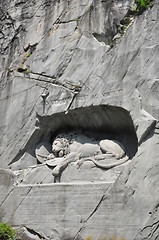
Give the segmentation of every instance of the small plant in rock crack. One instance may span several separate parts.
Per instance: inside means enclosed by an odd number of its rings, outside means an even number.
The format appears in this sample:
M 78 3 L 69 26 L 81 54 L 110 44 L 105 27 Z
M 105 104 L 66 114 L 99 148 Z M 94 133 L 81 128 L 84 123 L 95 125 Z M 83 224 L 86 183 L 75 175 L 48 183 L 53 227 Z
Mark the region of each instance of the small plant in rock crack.
M 152 5 L 152 0 L 135 0 L 136 8 L 135 10 L 136 14 L 140 15 L 141 14 Z
M 1 221 L 0 226 L 0 240 L 15 240 L 16 238 L 16 234 L 15 230 L 13 230 L 11 226 L 8 224 L 6 223 L 2 223 Z

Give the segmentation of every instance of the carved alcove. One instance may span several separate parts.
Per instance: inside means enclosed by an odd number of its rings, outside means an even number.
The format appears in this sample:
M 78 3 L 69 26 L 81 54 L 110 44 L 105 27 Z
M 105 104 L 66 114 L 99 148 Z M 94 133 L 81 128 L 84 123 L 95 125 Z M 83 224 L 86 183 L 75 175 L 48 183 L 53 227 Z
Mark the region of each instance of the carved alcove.
M 39 127 L 41 133 L 39 139 L 39 144 L 48 143 L 49 153 L 51 150 L 51 143 L 55 140 L 57 136 L 64 136 L 70 140 L 70 136 L 74 137 L 76 134 L 76 140 L 78 135 L 80 135 L 77 142 L 84 144 L 90 143 L 99 144 L 100 141 L 105 139 L 114 140 L 120 143 L 124 146 L 125 152 L 129 159 L 132 159 L 137 151 L 138 144 L 137 143 L 137 138 L 132 120 L 129 113 L 125 109 L 118 107 L 102 105 L 100 106 L 92 106 L 70 110 L 66 112 L 57 113 L 49 116 L 38 116 Z M 83 179 L 87 168 L 93 173 L 93 180 L 97 180 L 100 173 L 103 169 L 94 170 L 92 163 L 84 163 L 81 169 L 77 169 L 77 165 L 72 161 L 65 169 L 64 173 L 62 174 L 63 178 L 60 177 L 64 182 Z M 108 173 L 109 178 L 114 179 L 111 172 L 110 177 Z M 113 169 L 118 169 L 120 173 L 121 168 L 117 167 Z M 55 165 L 48 164 L 50 168 Z M 88 177 L 91 179 L 92 174 Z M 114 175 L 117 175 L 116 171 Z M 94 176 L 97 175 L 97 179 Z M 80 175 L 78 178 L 78 174 Z M 83 139 L 85 140 L 78 140 Z M 105 177 L 102 178 L 106 179 Z M 105 175 L 105 169 L 104 172 Z
M 61 112 L 50 115 L 37 115 L 36 129 L 30 138 L 26 146 L 12 162 L 10 168 L 14 171 L 20 171 L 24 172 L 23 175 L 27 174 L 27 177 L 21 181 L 27 183 L 51 183 L 57 181 L 57 176 L 53 174 L 56 170 L 56 166 L 63 161 L 59 156 L 54 159 L 50 159 L 50 154 L 57 155 L 52 153 L 52 143 L 60 136 L 68 140 L 70 150 L 73 145 L 73 141 L 78 147 L 83 149 L 87 154 L 82 156 L 83 152 L 78 152 L 79 158 L 75 155 L 66 167 L 62 167 L 62 175 L 61 172 L 58 181 L 66 182 L 79 181 L 109 181 L 107 180 L 114 181 L 120 173 L 122 169 L 127 163 L 123 155 L 120 160 L 116 158 L 118 156 L 109 157 L 104 157 L 106 154 L 101 147 L 101 141 L 106 140 L 114 141 L 122 145 L 124 150 L 125 155 L 130 161 L 137 152 L 138 144 L 136 133 L 134 127 L 133 122 L 128 111 L 120 107 L 102 105 L 98 106 L 91 106 L 70 110 L 67 112 Z M 95 154 L 98 155 L 98 160 L 102 166 L 102 167 L 97 166 L 92 160 L 97 160 Z M 106 167 L 115 163 L 115 167 Z M 64 159 L 65 160 L 69 154 L 65 154 Z M 79 164 L 82 158 L 83 163 L 79 166 Z M 99 155 L 102 155 L 103 159 L 99 159 Z M 39 154 L 43 156 L 39 158 Z M 93 149 L 93 151 L 88 149 Z M 76 149 L 75 152 L 79 149 Z
M 49 138 L 50 141 L 54 141 L 53 140 L 59 132 L 71 131 L 73 130 L 80 129 L 85 132 L 87 132 L 93 135 L 99 136 L 101 138 L 107 138 L 111 139 L 112 138 L 122 143 L 126 147 L 126 152 L 130 159 L 134 156 L 137 151 L 138 143 L 136 133 L 134 127 L 133 122 L 128 111 L 120 107 L 111 106 L 103 105 L 98 106 L 92 106 L 70 110 L 66 112 L 57 113 L 50 116 L 38 116 L 40 129 L 45 140 Z

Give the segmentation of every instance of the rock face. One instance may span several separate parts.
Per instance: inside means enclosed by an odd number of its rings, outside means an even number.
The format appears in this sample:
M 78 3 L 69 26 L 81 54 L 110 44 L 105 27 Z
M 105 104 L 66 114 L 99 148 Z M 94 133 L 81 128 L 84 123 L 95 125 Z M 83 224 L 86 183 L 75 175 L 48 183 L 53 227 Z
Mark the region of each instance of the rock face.
M 159 110 L 159 73 L 158 69 L 159 61 L 159 2 L 154 0 L 152 6 L 139 16 L 132 15 L 135 1 L 127 0 L 110 1 L 96 0 L 21 0 L 7 1 L 0 0 L 0 130 L 1 134 L 0 143 L 0 221 L 8 222 L 18 228 L 23 239 L 85 240 L 141 240 L 148 239 L 155 240 L 159 239 L 159 162 L 159 126 L 158 122 Z M 117 152 L 107 151 L 108 147 L 104 145 L 107 141 L 116 143 L 118 151 L 122 153 L 116 160 Z M 113 165 L 110 169 L 101 167 Z

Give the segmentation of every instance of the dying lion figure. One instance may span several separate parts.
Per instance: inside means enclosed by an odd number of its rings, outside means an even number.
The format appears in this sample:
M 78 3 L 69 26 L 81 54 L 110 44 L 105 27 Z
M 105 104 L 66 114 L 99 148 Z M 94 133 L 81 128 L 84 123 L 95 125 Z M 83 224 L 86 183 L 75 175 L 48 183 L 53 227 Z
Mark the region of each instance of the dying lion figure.
M 129 160 L 129 157 L 127 156 L 126 155 L 124 146 L 119 142 L 117 141 L 105 139 L 100 141 L 99 144 L 94 144 L 88 143 L 82 144 L 73 140 L 70 144 L 69 141 L 65 138 L 56 138 L 53 143 L 52 146 L 52 154 L 47 155 L 47 162 L 46 162 L 48 166 L 54 166 L 53 173 L 55 177 L 59 176 L 62 172 L 68 165 L 69 163 L 73 162 L 77 162 L 77 165 L 80 167 L 85 161 L 89 161 L 93 162 L 96 166 L 103 169 L 107 169 L 107 170 L 122 164 Z M 100 164 L 99 160 L 103 160 L 108 158 L 108 156 L 114 157 L 118 160 L 117 161 L 113 163 L 104 165 L 105 164 Z

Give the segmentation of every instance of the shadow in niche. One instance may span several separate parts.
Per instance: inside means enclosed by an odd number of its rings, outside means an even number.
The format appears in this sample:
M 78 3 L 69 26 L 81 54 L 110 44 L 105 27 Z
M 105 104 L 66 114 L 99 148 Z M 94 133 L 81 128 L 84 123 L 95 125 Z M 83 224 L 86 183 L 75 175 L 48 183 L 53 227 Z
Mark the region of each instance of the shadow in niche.
M 18 161 L 19 161 L 19 160 L 24 154 L 26 152 L 31 155 L 31 156 L 35 158 L 35 149 L 37 144 L 38 144 L 40 138 L 41 140 L 44 136 L 43 135 L 43 131 L 42 133 L 39 129 L 35 129 L 34 131 L 28 140 L 26 144 L 23 148 L 21 148 L 17 154 L 8 165 L 9 166 L 14 163 Z
M 112 139 L 116 140 L 120 142 L 125 146 L 126 152 L 130 159 L 136 154 L 138 147 L 138 143 L 136 133 L 134 127 L 133 122 L 128 111 L 120 107 L 111 106 L 103 105 L 98 106 L 92 106 L 81 108 L 76 109 L 68 111 L 68 113 L 63 112 L 54 114 L 50 116 L 38 116 L 41 130 L 42 131 L 41 136 L 43 135 L 43 139 L 39 139 L 39 142 L 45 140 L 49 138 L 50 142 L 52 142 L 59 132 L 67 132 L 76 130 L 81 131 L 86 135 L 90 137 L 95 137 L 99 139 Z

